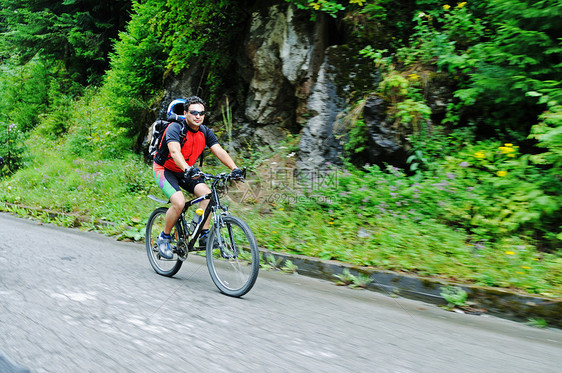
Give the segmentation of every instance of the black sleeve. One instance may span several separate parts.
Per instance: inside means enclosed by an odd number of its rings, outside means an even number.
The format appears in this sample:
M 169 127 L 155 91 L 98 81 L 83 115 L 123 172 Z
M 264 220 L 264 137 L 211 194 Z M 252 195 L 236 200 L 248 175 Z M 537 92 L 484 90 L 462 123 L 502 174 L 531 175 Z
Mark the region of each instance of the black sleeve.
M 217 138 L 213 131 L 209 128 L 205 126 L 202 125 L 201 127 L 204 131 L 203 130 L 205 137 L 205 145 L 210 148 L 214 145 L 219 143 Z
M 181 124 L 176 122 L 171 122 L 168 126 L 166 133 L 165 140 L 166 144 L 173 141 L 180 143 L 181 141 Z

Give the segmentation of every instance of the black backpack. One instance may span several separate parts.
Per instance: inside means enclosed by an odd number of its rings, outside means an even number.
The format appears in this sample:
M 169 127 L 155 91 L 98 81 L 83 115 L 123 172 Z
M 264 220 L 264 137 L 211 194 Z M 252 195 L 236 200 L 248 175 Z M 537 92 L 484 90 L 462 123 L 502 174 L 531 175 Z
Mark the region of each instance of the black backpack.
M 157 120 L 152 124 L 151 128 L 152 134 L 150 143 L 148 148 L 148 152 L 150 159 L 154 159 L 161 145 L 164 133 L 168 126 L 172 122 L 164 120 Z
M 168 127 L 172 122 L 176 122 L 176 120 L 165 121 L 163 120 L 157 120 L 152 126 L 153 133 L 150 145 L 149 146 L 149 156 L 155 160 L 158 160 L 158 163 L 161 164 L 167 160 L 169 155 L 169 150 L 167 146 L 162 144 L 166 131 Z M 185 129 L 180 121 L 177 121 L 183 128 L 180 135 L 180 143 L 182 147 L 185 141 L 186 133 Z
M 159 150 L 161 146 L 162 139 L 165 131 L 170 123 L 174 121 L 180 123 L 185 118 L 183 117 L 185 100 L 183 99 L 174 99 L 169 105 L 167 111 L 167 120 L 158 120 L 153 123 L 151 127 L 151 140 L 148 147 L 148 153 L 150 158 L 154 159 Z

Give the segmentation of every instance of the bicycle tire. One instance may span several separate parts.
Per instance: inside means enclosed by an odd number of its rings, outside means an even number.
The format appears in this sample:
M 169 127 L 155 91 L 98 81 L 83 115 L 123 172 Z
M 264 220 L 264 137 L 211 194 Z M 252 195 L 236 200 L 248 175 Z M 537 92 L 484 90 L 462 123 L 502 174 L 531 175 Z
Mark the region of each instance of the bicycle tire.
M 222 293 L 234 297 L 241 297 L 251 290 L 257 279 L 259 271 L 259 252 L 256 240 L 253 233 L 247 224 L 242 219 L 228 215 L 220 217 L 220 222 L 211 228 L 209 237 L 207 242 L 206 255 L 207 266 L 211 277 L 216 286 Z M 219 241 L 223 244 L 219 245 L 218 234 L 223 238 Z
M 169 209 L 165 207 L 159 207 L 153 211 L 148 220 L 146 228 L 145 239 L 147 254 L 150 263 L 155 272 L 162 276 L 171 277 L 175 275 L 180 269 L 184 261 L 179 260 L 175 254 L 173 259 L 167 259 L 161 258 L 156 243 L 158 235 L 163 231 L 166 212 Z M 170 234 L 172 238 L 170 244 L 175 253 L 179 229 L 178 223 L 176 223 Z

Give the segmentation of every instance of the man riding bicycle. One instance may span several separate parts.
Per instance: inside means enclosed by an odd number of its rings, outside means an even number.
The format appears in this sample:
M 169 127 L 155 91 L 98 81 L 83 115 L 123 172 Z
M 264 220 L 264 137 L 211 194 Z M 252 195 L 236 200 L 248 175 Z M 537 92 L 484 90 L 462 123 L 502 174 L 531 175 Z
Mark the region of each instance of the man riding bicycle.
M 242 177 L 242 172 L 236 165 L 232 158 L 220 145 L 214 132 L 203 124 L 205 117 L 205 102 L 196 96 L 186 98 L 184 106 L 185 120 L 171 122 L 164 133 L 159 150 L 155 156 L 153 166 L 154 177 L 158 185 L 171 202 L 171 206 L 166 213 L 164 230 L 160 234 L 157 240 L 160 255 L 167 259 L 173 259 L 173 253 L 170 247 L 170 233 L 180 215 L 185 204 L 185 198 L 181 189 L 182 188 L 198 197 L 212 192 L 200 175 L 201 171 L 193 166 L 207 145 L 211 151 L 226 167 L 231 168 L 233 177 Z M 209 224 L 209 220 L 205 220 L 199 241 L 199 246 L 206 246 Z M 199 204 L 203 210 L 207 207 L 209 200 L 204 200 Z

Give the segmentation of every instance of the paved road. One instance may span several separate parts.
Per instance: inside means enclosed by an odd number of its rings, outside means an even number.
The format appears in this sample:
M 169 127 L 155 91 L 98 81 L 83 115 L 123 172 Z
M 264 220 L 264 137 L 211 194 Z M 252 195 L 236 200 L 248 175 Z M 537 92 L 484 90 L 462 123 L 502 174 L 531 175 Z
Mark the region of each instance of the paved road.
M 447 312 L 431 305 L 370 292 L 339 287 L 327 282 L 301 276 L 262 271 L 254 289 L 241 300 L 219 294 L 211 281 L 203 260 L 193 255 L 174 279 L 157 276 L 150 267 L 142 245 L 121 242 L 96 234 L 54 227 L 0 213 L 0 369 L 17 364 L 33 372 L 389 372 L 559 372 L 562 365 L 562 332 L 558 330 L 542 330 L 498 318 L 470 316 Z

